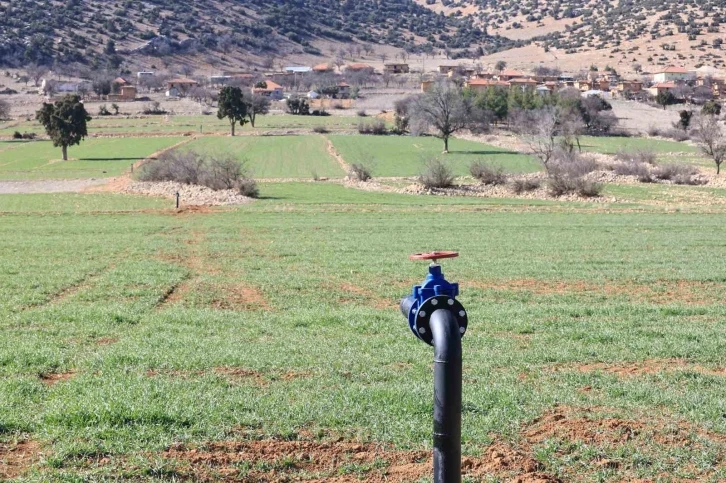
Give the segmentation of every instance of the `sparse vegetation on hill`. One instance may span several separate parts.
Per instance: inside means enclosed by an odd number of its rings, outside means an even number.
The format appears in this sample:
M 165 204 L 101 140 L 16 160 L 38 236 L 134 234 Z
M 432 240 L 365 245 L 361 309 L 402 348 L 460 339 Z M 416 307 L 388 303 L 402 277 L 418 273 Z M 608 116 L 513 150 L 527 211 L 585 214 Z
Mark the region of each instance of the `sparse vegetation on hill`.
M 0 64 L 12 66 L 37 64 L 62 66 L 77 63 L 116 68 L 131 55 L 167 57 L 173 54 L 210 56 L 217 59 L 239 52 L 270 59 L 283 54 L 323 54 L 313 43 L 318 40 L 338 41 L 351 44 L 359 52 L 371 49 L 371 44 L 384 44 L 412 50 L 454 49 L 467 48 L 474 44 L 496 49 L 506 43 L 503 39 L 487 35 L 484 29 L 474 26 L 473 19 L 440 16 L 410 0 L 391 0 L 384 2 L 369 0 L 344 1 L 330 0 L 275 1 L 267 0 L 201 0 L 189 3 L 160 0 L 145 2 L 130 0 L 111 3 L 94 0 L 69 0 L 62 2 L 35 0 L 16 2 L 0 0 Z
M 420 2 L 435 11 L 442 12 L 456 18 L 466 17 L 475 19 L 476 25 L 485 26 L 488 33 L 525 41 L 535 41 L 547 50 L 557 49 L 558 54 L 572 54 L 599 49 L 609 49 L 612 56 L 631 61 L 635 52 L 642 48 L 651 52 L 651 63 L 665 63 L 669 61 L 691 59 L 693 55 L 711 63 L 725 65 L 720 53 L 722 40 L 718 37 L 726 10 L 726 3 L 722 0 L 694 0 L 687 2 L 676 0 L 641 0 L 614 2 L 600 2 L 589 0 L 547 0 L 536 2 L 520 2 L 513 0 L 428 0 Z M 630 43 L 648 40 L 650 45 L 644 46 Z M 688 41 L 690 51 L 684 51 L 682 40 Z

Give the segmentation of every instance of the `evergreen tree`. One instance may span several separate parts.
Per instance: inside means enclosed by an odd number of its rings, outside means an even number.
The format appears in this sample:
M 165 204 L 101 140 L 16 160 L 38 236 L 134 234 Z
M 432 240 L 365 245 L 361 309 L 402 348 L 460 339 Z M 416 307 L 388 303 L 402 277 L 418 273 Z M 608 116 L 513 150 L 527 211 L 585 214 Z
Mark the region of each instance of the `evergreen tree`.
M 36 112 L 36 118 L 45 128 L 46 132 L 50 137 L 56 147 L 60 146 L 62 150 L 63 161 L 68 160 L 67 151 L 68 146 L 79 144 L 87 135 L 87 122 L 92 119 L 88 114 L 78 95 L 68 95 L 53 104 L 49 103 L 43 103 L 43 107 Z
M 218 111 L 217 116 L 219 120 L 227 118 L 230 124 L 231 130 L 231 136 L 235 136 L 235 126 L 238 121 L 242 127 L 247 121 L 248 107 L 244 100 L 241 89 L 238 87 L 225 86 L 220 90 L 218 100 Z

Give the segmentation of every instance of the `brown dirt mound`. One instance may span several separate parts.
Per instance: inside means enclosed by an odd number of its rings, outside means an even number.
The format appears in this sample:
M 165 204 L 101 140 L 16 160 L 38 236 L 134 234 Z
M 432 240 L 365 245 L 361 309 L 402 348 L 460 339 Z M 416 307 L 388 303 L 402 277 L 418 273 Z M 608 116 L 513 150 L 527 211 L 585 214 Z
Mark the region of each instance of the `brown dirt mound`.
M 574 369 L 582 373 L 603 372 L 613 374 L 623 377 L 656 374 L 666 372 L 676 372 L 681 371 L 696 372 L 702 374 L 714 376 L 726 376 L 726 368 L 711 369 L 698 364 L 691 363 L 683 359 L 650 359 L 642 361 L 621 363 L 607 363 L 603 362 L 561 366 L 557 366 L 555 370 L 570 370 Z
M 75 371 L 70 371 L 63 373 L 46 373 L 39 376 L 42 382 L 48 386 L 52 386 L 60 382 L 67 381 L 71 379 L 76 375 Z
M 0 480 L 11 479 L 17 478 L 23 474 L 35 463 L 40 459 L 40 447 L 39 443 L 32 441 L 21 441 L 16 443 L 4 443 L 0 442 Z

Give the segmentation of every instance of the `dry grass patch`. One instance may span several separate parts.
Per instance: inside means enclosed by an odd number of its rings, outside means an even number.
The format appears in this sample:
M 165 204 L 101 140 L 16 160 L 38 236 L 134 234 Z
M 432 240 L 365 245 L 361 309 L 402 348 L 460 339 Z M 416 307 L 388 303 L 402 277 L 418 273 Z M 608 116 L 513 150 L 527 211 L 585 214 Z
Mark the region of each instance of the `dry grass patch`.
M 580 280 L 549 280 L 527 279 L 514 279 L 510 280 L 494 280 L 483 282 L 465 282 L 463 286 L 485 290 L 508 292 L 525 292 L 535 295 L 623 296 L 632 301 L 663 305 L 676 303 L 690 305 L 706 305 L 718 303 L 720 299 L 720 295 L 726 287 L 725 283 L 717 282 L 690 280 L 660 280 L 648 283 L 625 281 L 621 283 L 616 283 L 605 281 L 599 283 Z

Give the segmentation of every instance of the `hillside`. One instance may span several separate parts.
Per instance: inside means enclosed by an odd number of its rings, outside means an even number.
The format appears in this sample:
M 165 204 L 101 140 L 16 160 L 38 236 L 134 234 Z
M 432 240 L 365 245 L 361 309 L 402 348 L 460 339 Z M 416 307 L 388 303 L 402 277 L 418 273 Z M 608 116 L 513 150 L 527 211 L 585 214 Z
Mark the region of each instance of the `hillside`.
M 59 64 L 81 63 L 96 66 L 145 63 L 144 57 L 166 57 L 180 55 L 203 64 L 237 65 L 241 62 L 263 64 L 271 58 L 337 55 L 340 46 L 366 48 L 382 45 L 403 48 L 413 52 L 440 49 L 465 49 L 473 46 L 482 47 L 491 52 L 506 47 L 507 40 L 488 35 L 469 18 L 440 15 L 410 0 L 199 0 L 193 2 L 124 0 L 110 2 L 95 0 L 0 0 L 0 64 L 4 66 L 22 66 L 30 63 Z
M 528 0 L 523 2 L 512 0 L 416 0 L 420 5 L 453 18 L 470 18 L 479 26 L 486 26 L 488 33 L 530 43 L 525 47 L 504 53 L 502 57 L 516 64 L 555 62 L 565 69 L 588 68 L 591 62 L 602 66 L 608 63 L 622 71 L 636 71 L 637 63 L 645 70 L 668 64 L 690 65 L 708 64 L 721 68 L 725 65 L 720 43 L 726 29 L 722 24 L 726 10 L 726 0 L 619 0 L 603 2 L 596 0 Z

